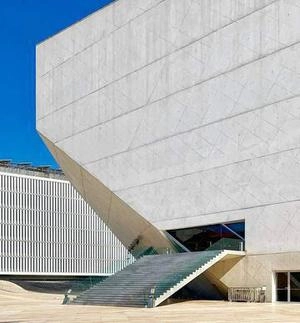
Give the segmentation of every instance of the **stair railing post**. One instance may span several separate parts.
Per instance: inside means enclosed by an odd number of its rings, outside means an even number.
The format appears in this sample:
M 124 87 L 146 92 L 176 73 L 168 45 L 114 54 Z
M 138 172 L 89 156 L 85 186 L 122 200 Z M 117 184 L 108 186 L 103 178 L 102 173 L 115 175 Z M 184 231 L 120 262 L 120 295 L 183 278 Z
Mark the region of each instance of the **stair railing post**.
M 151 288 L 150 291 L 148 298 L 148 308 L 152 308 L 154 307 L 155 299 L 155 292 L 156 288 L 155 286 Z
M 240 241 L 240 251 L 244 251 L 244 241 Z

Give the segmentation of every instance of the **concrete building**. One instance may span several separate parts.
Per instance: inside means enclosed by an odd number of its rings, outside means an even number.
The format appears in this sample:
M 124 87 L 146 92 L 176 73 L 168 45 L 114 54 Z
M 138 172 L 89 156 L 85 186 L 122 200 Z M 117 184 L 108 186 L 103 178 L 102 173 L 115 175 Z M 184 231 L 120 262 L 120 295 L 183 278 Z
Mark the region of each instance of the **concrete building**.
M 66 179 L 61 171 L 52 170 L 46 167 L 34 167 L 27 165 L 15 164 L 0 161 L 0 275 L 5 276 L 66 276 L 108 276 L 121 269 L 133 260 L 132 256 L 128 258 L 128 251 L 112 233 L 103 222 Z
M 191 251 L 202 250 L 219 239 L 229 237 L 244 243 L 246 256 L 239 260 L 222 261 L 206 271 L 207 277 L 219 287 L 250 286 L 267 286 L 267 300 L 299 301 L 300 261 L 300 146 L 300 59 L 300 8 L 298 0 L 118 0 L 37 46 L 37 128 L 46 144 L 72 183 L 118 237 L 135 254 L 150 246 L 158 250 L 173 248 L 175 240 Z

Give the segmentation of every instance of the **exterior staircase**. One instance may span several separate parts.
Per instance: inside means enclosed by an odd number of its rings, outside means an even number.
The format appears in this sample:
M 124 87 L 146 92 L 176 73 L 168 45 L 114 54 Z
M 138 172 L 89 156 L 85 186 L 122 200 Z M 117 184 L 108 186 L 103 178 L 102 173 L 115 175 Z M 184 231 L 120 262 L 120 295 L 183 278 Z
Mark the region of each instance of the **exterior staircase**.
M 226 258 L 238 257 L 242 257 L 245 253 L 241 251 L 223 250 L 208 250 L 210 251 L 179 253 L 175 254 L 153 255 L 144 256 L 124 269 L 111 276 L 102 282 L 95 285 L 82 293 L 70 303 L 72 304 L 91 305 L 133 306 L 131 307 L 155 307 L 161 303 L 205 271 L 217 262 Z

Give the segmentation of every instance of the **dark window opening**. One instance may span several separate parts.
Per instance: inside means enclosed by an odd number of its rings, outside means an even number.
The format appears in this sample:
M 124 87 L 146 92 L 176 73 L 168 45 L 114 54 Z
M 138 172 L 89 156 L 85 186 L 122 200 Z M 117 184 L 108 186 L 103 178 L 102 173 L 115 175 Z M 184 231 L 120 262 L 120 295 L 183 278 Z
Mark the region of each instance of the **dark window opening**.
M 181 229 L 171 230 L 167 232 L 170 234 L 184 246 L 191 251 L 218 250 L 226 249 L 231 250 L 244 250 L 245 232 L 245 223 L 243 220 L 242 222 L 228 223 L 219 224 L 204 226 Z
M 277 273 L 277 301 L 288 301 L 288 273 Z
M 276 299 L 277 301 L 288 302 L 300 302 L 300 272 L 279 272 L 277 273 L 276 274 Z
M 300 302 L 300 272 L 291 272 L 290 275 L 290 301 L 293 302 Z

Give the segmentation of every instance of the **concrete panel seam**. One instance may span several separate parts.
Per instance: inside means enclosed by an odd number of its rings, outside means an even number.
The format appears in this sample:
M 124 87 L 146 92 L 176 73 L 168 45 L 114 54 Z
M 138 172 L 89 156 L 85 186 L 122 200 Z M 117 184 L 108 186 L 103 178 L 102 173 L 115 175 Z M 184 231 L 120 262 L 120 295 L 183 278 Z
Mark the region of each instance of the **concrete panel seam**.
M 262 10 L 272 4 L 281 0 L 274 0 L 273 2 L 242 17 L 228 24 L 221 28 L 219 28 L 204 36 L 184 46 L 173 52 L 163 56 L 131 72 L 126 74 L 120 78 L 113 81 L 97 89 L 90 92 L 84 96 L 70 102 L 58 108 L 38 119 L 38 120 L 42 120 L 56 112 L 61 110 L 67 107 L 84 99 L 89 96 L 102 90 L 114 83 L 119 81 L 163 59 L 191 45 L 196 42 L 205 38 L 210 35 L 231 25 L 258 11 Z M 272 52 L 262 55 L 255 59 L 239 65 L 229 70 L 223 72 L 201 81 L 197 82 L 190 86 L 176 91 L 171 93 L 166 96 L 153 101 L 151 103 L 155 103 L 160 101 L 173 95 L 184 91 L 211 80 L 220 76 L 224 75 L 242 67 L 255 62 L 256 61 L 272 55 L 280 51 L 290 47 L 299 43 L 300 41 L 298 41 L 282 48 L 276 50 Z M 101 125 L 125 115 L 138 110 L 148 105 L 149 103 L 149 102 L 141 106 L 119 115 L 104 122 L 98 125 Z
M 88 49 L 92 47 L 96 44 L 101 42 L 104 39 L 102 38 L 96 41 L 95 41 L 78 52 L 77 52 L 62 62 L 57 65 L 56 65 L 51 69 L 40 76 L 41 77 L 43 77 L 50 73 L 55 69 L 61 66 L 66 63 L 70 60 L 79 55 Z M 115 25 L 117 28 L 112 31 L 105 36 L 107 37 L 111 35 L 117 31 L 121 29 L 132 22 L 133 21 L 148 12 L 159 6 L 159 5 L 168 0 L 162 0 L 156 4 L 148 9 L 143 11 L 142 13 L 136 16 L 125 23 L 125 24 L 118 26 Z M 114 3 L 120 1 L 118 0 L 113 0 L 113 3 L 110 5 L 114 5 Z M 274 1 L 278 1 L 280 0 L 276 0 Z M 67 29 L 70 28 L 69 26 Z M 72 24 L 71 28 L 73 26 Z M 64 31 L 63 29 L 62 33 Z
M 206 213 L 201 213 L 199 214 L 186 217 L 179 217 L 170 219 L 166 219 L 158 221 L 153 222 L 154 225 L 157 225 L 157 223 L 161 223 L 184 219 L 187 220 L 198 217 L 213 215 L 231 212 L 235 212 L 249 210 L 257 208 L 262 208 L 270 206 L 286 204 L 296 202 L 300 202 L 300 199 L 295 199 L 293 200 L 283 201 L 279 202 L 275 202 L 263 204 L 255 205 L 247 207 L 238 208 L 234 209 L 230 209 L 219 211 L 210 212 Z
M 221 76 L 228 74 L 253 63 L 284 50 L 297 45 L 300 44 L 300 41 L 298 41 L 285 47 L 268 54 L 262 56 L 256 59 L 242 64 L 224 72 L 213 76 L 207 79 L 196 83 L 189 87 L 184 88 L 169 94 L 164 97 L 158 99 L 153 101 L 149 105 L 149 103 L 144 104 L 141 106 L 131 110 L 118 115 L 112 118 L 93 126 L 89 128 L 75 133 L 60 140 L 55 142 L 56 143 L 62 142 L 64 140 L 75 136 L 85 132 L 86 131 L 97 127 L 102 126 L 110 122 L 140 110 L 148 106 L 164 100 L 177 94 L 193 88 L 200 85 L 215 79 Z M 89 96 L 91 94 L 87 94 L 87 95 L 56 110 L 54 110 L 50 113 L 37 120 L 38 121 L 42 120 L 63 109 Z M 292 98 L 295 96 L 291 96 L 278 101 L 280 102 L 284 100 L 289 100 L 287 99 Z M 272 102 L 266 105 L 271 105 L 277 103 L 277 101 Z M 261 108 L 256 108 L 252 110 L 254 111 L 255 109 L 259 110 Z M 194 128 L 190 130 L 194 130 L 198 128 Z M 99 160 L 89 162 L 92 163 Z
M 146 183 L 127 187 L 117 190 L 114 191 L 114 193 L 117 193 L 131 189 L 137 188 L 159 183 L 162 182 L 166 182 L 177 178 L 181 178 L 195 174 L 205 173 L 206 172 L 210 171 L 224 168 L 230 166 L 240 164 L 246 162 L 257 160 L 281 154 L 292 151 L 300 150 L 300 146 L 299 146 L 297 147 L 296 147 L 271 153 L 252 158 L 249 158 L 230 163 L 222 165 L 204 169 L 187 173 L 170 177 L 166 177 L 160 180 L 158 180 Z
M 286 101 L 300 97 L 300 94 L 296 94 L 298 95 L 293 95 L 280 100 L 275 101 L 271 103 L 269 103 L 253 109 L 238 113 L 228 117 L 219 119 L 215 121 L 207 123 L 203 125 L 191 128 L 191 129 L 185 131 L 181 131 L 171 135 L 160 138 L 144 144 L 140 145 L 137 146 L 131 149 L 127 149 L 95 160 L 90 161 L 84 164 L 85 166 L 87 165 L 91 165 L 100 161 L 113 157 L 124 154 L 131 151 L 137 150 L 137 149 L 149 146 L 158 142 L 161 142 L 166 140 L 180 135 L 189 133 L 199 129 L 203 128 L 228 120 L 233 119 L 236 117 L 257 111 L 261 110 L 270 106 Z M 72 135 L 55 142 L 57 144 L 61 143 L 62 142 L 70 137 L 72 137 L 75 135 Z M 98 126 L 97 124 L 97 126 L 89 128 L 88 130 L 93 129 Z M 86 130 L 83 131 L 79 133 L 82 133 L 86 131 Z

